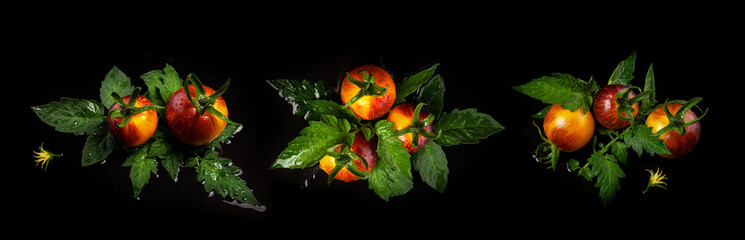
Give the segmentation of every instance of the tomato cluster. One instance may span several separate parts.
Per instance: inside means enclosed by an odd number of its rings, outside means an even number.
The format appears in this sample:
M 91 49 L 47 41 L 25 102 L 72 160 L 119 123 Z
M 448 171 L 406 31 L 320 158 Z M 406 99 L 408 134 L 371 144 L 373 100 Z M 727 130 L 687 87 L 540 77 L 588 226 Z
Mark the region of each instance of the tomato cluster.
M 222 133 L 228 123 L 228 112 L 225 100 L 220 96 L 225 90 L 229 82 L 221 88 L 219 92 L 201 84 L 192 74 L 184 83 L 183 87 L 173 93 L 166 104 L 165 115 L 167 124 L 173 135 L 183 143 L 193 146 L 201 146 L 209 143 Z M 142 107 L 154 106 L 149 99 L 138 94 L 140 89 L 136 93 L 122 98 L 110 107 L 110 113 L 107 119 L 109 131 L 119 143 L 131 147 L 136 147 L 148 141 L 155 133 L 158 121 L 158 115 L 155 109 L 151 109 L 144 111 L 136 111 Z M 129 100 L 134 95 L 137 99 L 135 104 L 129 104 Z M 112 117 L 113 112 L 124 112 L 116 114 Z M 190 92 L 184 91 L 187 86 Z
M 591 139 L 594 134 L 595 126 L 595 121 L 606 129 L 617 130 L 628 127 L 639 114 L 639 102 L 635 101 L 631 102 L 623 99 L 633 99 L 637 95 L 626 86 L 618 84 L 611 84 L 602 88 L 595 94 L 592 106 L 592 112 L 583 113 L 582 108 L 572 112 L 562 108 L 560 104 L 556 104 L 551 107 L 545 116 L 543 126 L 547 139 L 561 150 L 565 152 L 574 152 L 584 147 Z M 668 131 L 658 136 L 672 154 L 657 154 L 661 157 L 671 159 L 679 158 L 691 152 L 698 142 L 701 131 L 700 123 L 696 121 L 685 126 L 685 133 L 681 135 L 675 131 Z M 645 126 L 652 128 L 653 135 L 671 123 L 669 116 L 674 116 L 683 105 L 679 103 L 662 104 L 647 115 Z M 693 121 L 698 119 L 697 115 L 688 108 L 683 121 Z M 633 109 L 632 117 L 625 111 L 619 111 L 621 104 L 629 110 Z M 670 115 L 666 115 L 663 106 L 667 106 Z
M 381 118 L 387 114 L 386 121 L 394 123 L 394 130 L 407 132 L 397 137 L 402 142 L 402 146 L 406 147 L 408 153 L 414 153 L 431 141 L 422 134 L 414 134 L 420 132 L 433 133 L 433 125 L 424 121 L 429 115 L 426 111 L 416 108 L 412 103 L 402 103 L 394 107 L 396 96 L 396 86 L 388 71 L 374 65 L 362 65 L 351 70 L 341 83 L 340 95 L 342 103 L 356 116 L 363 120 L 372 120 Z M 348 151 L 363 158 L 367 163 L 366 165 L 361 158 L 353 158 L 354 164 L 358 170 L 369 173 L 377 161 L 378 157 L 376 152 L 377 144 L 374 138 L 368 138 L 361 132 L 357 132 L 352 145 Z M 359 174 L 355 174 L 354 168 L 350 170 L 346 165 L 338 171 L 334 172 L 338 159 L 327 155 L 320 162 L 320 168 L 330 175 L 334 175 L 334 179 L 346 182 L 360 180 Z M 340 152 L 341 146 L 336 148 L 335 152 Z M 419 139 L 413 144 L 415 136 Z M 418 116 L 417 121 L 414 120 L 414 116 Z

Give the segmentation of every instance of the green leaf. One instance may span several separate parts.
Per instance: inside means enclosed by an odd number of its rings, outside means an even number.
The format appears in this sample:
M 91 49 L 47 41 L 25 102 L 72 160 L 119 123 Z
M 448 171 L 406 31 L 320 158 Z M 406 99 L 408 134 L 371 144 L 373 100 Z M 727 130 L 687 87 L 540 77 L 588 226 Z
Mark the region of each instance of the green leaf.
M 397 90 L 395 103 L 406 102 L 405 98 L 412 93 L 414 93 L 416 90 L 429 81 L 437 67 L 440 65 L 437 63 L 432 66 L 402 80 L 401 84 L 397 85 L 396 90 Z
M 413 181 L 403 173 L 395 170 L 392 166 L 385 161 L 378 161 L 368 176 L 368 187 L 373 190 L 380 197 L 387 202 L 391 197 L 403 195 L 413 188 Z
M 174 181 L 178 181 L 178 176 L 180 165 L 183 159 L 183 152 L 181 151 L 172 151 L 167 153 L 162 156 L 161 164 L 165 168 L 169 175 Z
M 270 168 L 272 169 L 281 168 L 305 168 L 315 165 L 327 152 L 331 148 L 343 143 L 348 138 L 349 124 L 345 119 L 338 119 L 332 116 L 325 116 L 323 121 L 310 121 L 308 126 L 300 131 L 300 136 L 288 143 L 288 147 L 283 150 Z
M 382 120 L 375 123 L 375 131 L 378 137 L 377 142 L 377 147 L 376 151 L 380 159 L 385 162 L 396 171 L 404 174 L 407 178 L 412 179 L 410 154 L 409 156 L 406 148 L 402 146 L 402 142 L 397 137 L 399 132 L 392 127 L 396 124 Z
M 435 132 L 442 131 L 440 137 L 436 139 L 437 143 L 443 146 L 449 146 L 461 144 L 473 144 L 478 143 L 480 139 L 484 139 L 491 135 L 504 129 L 504 127 L 495 120 L 489 114 L 479 113 L 473 108 L 462 110 L 455 109 L 449 114 L 444 114 L 437 120 L 434 128 Z
M 419 172 L 422 179 L 425 182 L 430 186 L 440 192 L 444 192 L 448 179 L 449 170 L 447 166 L 447 161 L 445 153 L 437 143 L 430 141 L 430 142 L 413 154 L 413 164 L 415 169 Z
M 655 92 L 656 88 L 653 70 L 653 66 L 651 63 L 650 65 L 645 78 L 644 92 L 649 92 L 647 98 L 642 99 L 640 106 L 640 112 L 643 114 L 647 114 L 654 110 L 654 108 L 657 104 L 655 97 Z
M 346 108 L 342 108 L 342 106 L 335 102 L 327 100 L 307 100 L 305 102 L 304 109 L 307 109 L 304 118 L 309 121 L 316 121 L 320 120 L 322 115 L 330 115 L 334 116 L 338 118 L 342 118 L 352 122 L 359 122 L 362 120 L 355 115 L 350 109 Z
M 605 155 L 605 156 L 598 152 L 592 154 L 588 160 L 588 164 L 592 166 L 593 172 L 597 173 L 597 179 L 594 186 L 599 189 L 599 195 L 605 206 L 607 206 L 615 198 L 616 191 L 620 190 L 620 186 L 619 179 L 626 177 L 616 160 L 612 155 Z
M 144 144 L 135 152 L 127 158 L 125 162 L 122 166 L 131 167 L 130 172 L 130 177 L 133 187 L 134 192 L 134 196 L 138 196 L 144 187 L 149 181 L 151 173 L 157 175 L 157 165 L 156 158 L 152 157 L 148 157 L 148 152 L 150 148 L 150 144 Z
M 219 135 L 208 144 L 205 146 L 208 148 L 221 148 L 221 143 L 229 142 L 232 137 L 243 129 L 243 125 L 234 123 L 228 123 L 225 128 L 221 133 L 220 135 Z
M 84 147 L 82 151 L 82 161 L 81 159 L 82 166 L 88 166 L 99 162 L 103 160 L 110 155 L 113 150 L 115 146 L 115 141 L 113 137 L 109 132 L 106 121 L 99 124 L 93 131 L 90 131 L 85 143 Z
M 110 93 L 115 92 L 123 97 L 131 94 L 134 90 L 134 86 L 131 85 L 130 80 L 126 75 L 115 66 L 107 73 L 105 79 L 101 83 L 101 87 L 99 90 L 99 94 L 101 102 L 104 106 L 109 107 L 115 102 Z
M 231 164 L 231 160 L 227 158 L 218 157 L 218 153 L 214 151 L 208 151 L 202 159 L 200 164 L 196 167 L 197 175 L 197 181 L 203 181 L 205 192 L 213 191 L 224 198 L 228 196 L 232 199 L 245 204 L 260 205 L 259 201 L 254 196 L 251 189 L 247 187 L 246 183 L 238 176 L 241 172 L 240 168 Z
M 618 84 L 628 86 L 630 82 L 633 78 L 633 74 L 635 67 L 636 52 L 633 52 L 628 58 L 620 62 L 612 74 L 608 82 L 608 85 L 613 84 Z
M 515 90 L 548 104 L 556 104 L 561 103 L 562 108 L 572 111 L 575 111 L 581 107 L 584 113 L 590 110 L 593 98 L 593 92 L 597 91 L 598 87 L 593 78 L 588 82 L 575 78 L 568 74 L 555 73 L 550 76 L 545 76 L 531 81 L 523 85 L 513 87 Z
M 429 82 L 420 89 L 419 94 L 417 98 L 417 103 L 427 103 L 423 108 L 438 118 L 440 116 L 444 103 L 444 84 L 439 74 L 433 77 Z
M 630 147 L 635 150 L 640 158 L 644 151 L 648 152 L 650 155 L 654 156 L 654 154 L 671 154 L 667 148 L 662 140 L 652 134 L 652 128 L 644 125 L 635 125 L 633 131 L 623 135 L 623 138 L 626 145 Z
M 628 151 L 627 150 L 628 148 L 625 143 L 621 142 L 614 142 L 612 146 L 612 150 L 613 154 L 621 163 L 626 164 L 627 162 Z
M 275 80 L 267 80 L 268 83 L 275 89 L 279 91 L 279 95 L 285 99 L 289 103 L 293 106 L 293 114 L 298 115 L 306 115 L 308 112 L 313 110 L 313 108 L 307 105 L 309 100 L 321 100 L 328 99 L 331 92 L 325 89 L 322 82 L 318 80 L 315 84 L 304 80 L 300 81 L 291 79 L 277 79 Z
M 173 67 L 168 64 L 166 64 L 165 68 L 161 70 L 155 70 L 145 73 L 140 76 L 148 87 L 149 97 L 150 100 L 154 105 L 165 106 L 171 95 L 182 87 L 183 87 L 183 81 Z
M 32 111 L 45 123 L 54 127 L 56 131 L 67 133 L 81 134 L 87 132 L 93 131 L 98 125 L 106 120 L 106 108 L 100 103 L 95 101 L 66 98 L 62 97 L 59 102 L 51 102 L 48 104 L 31 107 Z

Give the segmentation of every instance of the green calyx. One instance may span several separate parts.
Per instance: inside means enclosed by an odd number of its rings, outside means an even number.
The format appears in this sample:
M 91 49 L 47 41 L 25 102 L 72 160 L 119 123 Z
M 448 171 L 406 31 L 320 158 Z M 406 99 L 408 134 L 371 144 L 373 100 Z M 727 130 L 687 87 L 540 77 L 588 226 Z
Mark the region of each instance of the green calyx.
M 335 166 L 329 174 L 327 181 L 327 184 L 331 184 L 336 175 L 345 167 L 346 167 L 349 172 L 361 179 L 367 179 L 367 172 L 369 170 L 369 166 L 365 158 L 358 154 L 350 151 L 350 147 L 343 143 L 340 152 L 330 152 L 326 154 L 334 158 Z M 360 159 L 364 166 L 366 171 L 362 171 L 357 168 L 354 161 L 355 158 Z
M 109 112 L 109 117 L 114 118 L 118 117 L 122 117 L 122 121 L 116 125 L 121 128 L 126 126 L 134 115 L 147 111 L 155 109 L 163 108 L 163 107 L 152 105 L 140 107 L 135 107 L 141 88 L 137 86 L 130 96 L 129 100 L 126 104 L 121 96 L 117 92 L 112 92 L 111 95 L 114 100 L 120 108 Z
M 374 76 L 363 70 L 357 73 L 363 73 L 363 81 L 360 81 L 352 77 L 347 72 L 347 79 L 361 90 L 345 104 L 342 109 L 346 108 L 353 104 L 361 98 L 365 96 L 369 96 L 378 97 L 385 95 L 387 93 L 388 87 L 381 87 L 375 84 L 375 80 Z
M 423 121 L 419 121 L 419 117 L 421 110 L 425 103 L 419 103 L 415 108 L 412 120 L 412 124 L 408 127 L 403 129 L 398 133 L 401 135 L 408 133 L 412 133 L 412 147 L 414 148 L 418 147 L 418 140 L 420 135 L 430 140 L 434 140 L 438 138 L 441 134 L 441 130 L 436 133 L 436 134 L 428 132 L 425 127 L 430 124 L 434 121 L 434 115 L 432 114 L 428 115 Z
M 686 131 L 686 127 L 697 122 L 703 118 L 708 112 L 708 108 L 704 110 L 702 115 L 696 119 L 689 121 L 685 121 L 685 116 L 688 111 L 695 106 L 701 110 L 697 105 L 697 104 L 704 99 L 700 97 L 696 97 L 686 102 L 680 101 L 670 101 L 672 103 L 678 103 L 683 105 L 675 114 L 671 114 L 667 106 L 668 102 L 667 100 L 662 106 L 664 110 L 665 114 L 669 121 L 669 124 L 654 134 L 656 136 L 663 134 L 668 131 L 674 130 L 680 135 L 684 135 Z
M 198 114 L 202 116 L 205 112 L 209 112 L 224 121 L 229 123 L 238 124 L 230 120 L 219 111 L 213 106 L 215 102 L 221 95 L 225 93 L 230 83 L 230 79 L 223 85 L 214 93 L 208 96 L 207 96 L 205 91 L 203 85 L 196 75 L 191 73 L 184 82 L 184 91 L 186 95 L 189 100 L 197 110 Z M 189 90 L 189 82 L 195 87 L 196 96 L 192 97 Z

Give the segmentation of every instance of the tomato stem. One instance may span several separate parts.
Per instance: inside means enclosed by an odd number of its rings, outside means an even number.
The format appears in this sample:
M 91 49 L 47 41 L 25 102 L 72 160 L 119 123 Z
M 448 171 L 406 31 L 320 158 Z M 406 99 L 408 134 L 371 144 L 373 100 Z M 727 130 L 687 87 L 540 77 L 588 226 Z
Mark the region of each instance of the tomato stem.
M 378 97 L 385 95 L 388 89 L 388 86 L 384 87 L 381 87 L 375 84 L 375 78 L 364 70 L 361 71 L 356 74 L 363 73 L 363 81 L 357 80 L 347 73 L 347 80 L 361 89 L 341 108 L 344 109 L 348 107 L 356 102 L 360 99 L 365 96 L 369 96 Z
M 224 121 L 233 124 L 239 124 L 228 119 L 225 115 L 220 112 L 213 106 L 215 102 L 220 96 L 226 92 L 231 80 L 229 79 L 216 91 L 212 95 L 207 96 L 203 85 L 199 79 L 195 74 L 191 73 L 184 82 L 184 91 L 188 100 L 189 100 L 196 109 L 200 116 L 208 112 L 219 118 Z M 195 90 L 196 96 L 192 97 L 189 88 L 189 83 L 194 86 Z

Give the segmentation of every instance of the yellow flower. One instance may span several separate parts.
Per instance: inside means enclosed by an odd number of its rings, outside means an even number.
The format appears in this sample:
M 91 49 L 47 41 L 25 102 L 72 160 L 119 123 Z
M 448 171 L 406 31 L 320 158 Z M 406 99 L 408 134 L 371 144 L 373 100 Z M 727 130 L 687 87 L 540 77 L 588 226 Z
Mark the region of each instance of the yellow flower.
M 650 175 L 650 176 L 648 184 L 646 190 L 645 188 L 645 192 L 651 187 L 659 187 L 665 189 L 667 184 L 662 180 L 669 179 L 660 171 L 658 167 L 657 169 L 654 173 L 653 171 L 649 169 L 644 169 L 651 174 Z
M 48 151 L 43 148 L 43 142 L 39 148 L 40 152 L 38 152 L 34 151 L 35 156 L 34 157 L 36 158 L 35 162 L 38 167 L 40 163 L 42 167 L 46 171 L 49 162 L 53 157 L 62 156 L 61 154 L 55 154 Z

